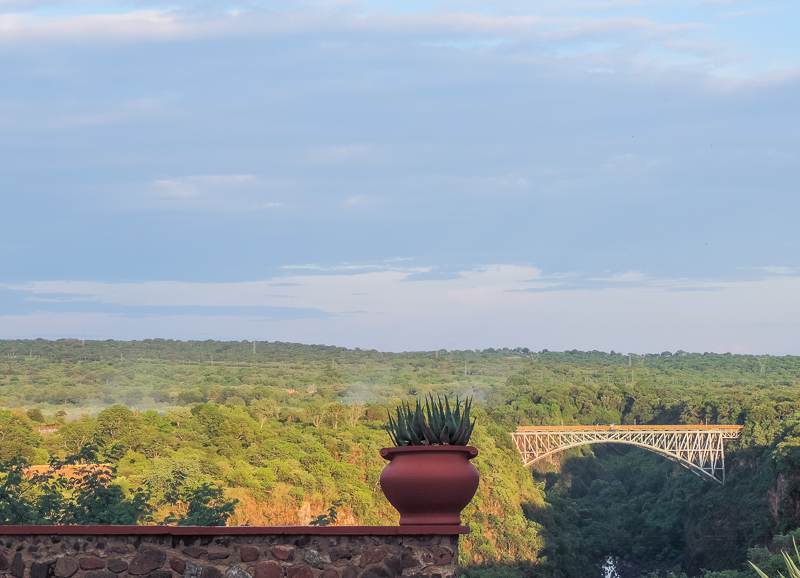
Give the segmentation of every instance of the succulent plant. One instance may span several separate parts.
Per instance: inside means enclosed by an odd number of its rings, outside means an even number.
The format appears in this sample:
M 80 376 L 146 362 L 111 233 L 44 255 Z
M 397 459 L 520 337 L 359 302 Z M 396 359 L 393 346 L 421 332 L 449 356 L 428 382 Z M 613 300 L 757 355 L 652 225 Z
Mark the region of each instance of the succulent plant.
M 466 446 L 469 441 L 475 422 L 470 423 L 469 413 L 472 403 L 472 398 L 468 398 L 462 403 L 457 396 L 452 411 L 447 397 L 442 398 L 437 396 L 436 401 L 431 394 L 424 401 L 424 406 L 418 398 L 414 410 L 409 403 L 402 403 L 397 410 L 397 420 L 393 419 L 390 412 L 389 417 L 389 434 L 395 446 L 450 445 Z

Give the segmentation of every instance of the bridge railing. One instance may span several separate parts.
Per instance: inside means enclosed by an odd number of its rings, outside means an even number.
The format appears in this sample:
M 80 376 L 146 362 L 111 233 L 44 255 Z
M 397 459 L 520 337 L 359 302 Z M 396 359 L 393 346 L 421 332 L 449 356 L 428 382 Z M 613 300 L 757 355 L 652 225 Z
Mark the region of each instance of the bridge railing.
M 738 433 L 744 428 L 740 425 L 604 425 L 590 426 L 574 425 L 572 426 L 519 426 L 516 432 L 535 431 L 547 432 L 556 431 L 640 431 L 646 430 L 681 431 L 728 431 Z

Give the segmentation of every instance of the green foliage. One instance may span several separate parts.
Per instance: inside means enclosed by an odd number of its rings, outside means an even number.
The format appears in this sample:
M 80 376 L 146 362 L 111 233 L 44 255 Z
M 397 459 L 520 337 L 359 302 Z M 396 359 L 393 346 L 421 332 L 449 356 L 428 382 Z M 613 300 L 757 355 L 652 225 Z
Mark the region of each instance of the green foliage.
M 328 526 L 336 523 L 338 516 L 338 511 L 337 509 L 343 505 L 343 500 L 337 500 L 332 503 L 330 508 L 328 509 L 327 514 L 322 514 L 311 520 L 309 524 L 312 526 Z
M 35 493 L 37 487 L 48 479 L 36 476 L 30 478 L 25 477 L 25 467 L 27 463 L 20 455 L 0 462 L 0 470 L 4 475 L 0 488 L 0 525 L 27 525 L 40 523 L 40 511 Z M 53 508 L 60 511 L 60 504 L 47 504 L 48 509 Z
M 223 495 L 223 490 L 208 483 L 205 483 L 197 487 L 187 488 L 182 491 L 173 490 L 168 493 L 168 500 L 173 503 L 183 502 L 186 506 L 186 512 L 178 515 L 171 513 L 165 520 L 165 524 L 174 524 L 180 526 L 225 526 L 228 520 L 233 513 L 238 500 L 234 499 L 226 499 Z
M 0 456 L 6 467 L 0 478 L 0 517 L 22 523 L 51 523 L 88 516 L 93 508 L 137 512 L 136 496 L 150 508 L 136 520 L 161 522 L 173 511 L 174 521 L 193 517 L 200 506 L 218 503 L 210 495 L 193 500 L 191 492 L 205 486 L 226 500 L 240 499 L 226 520 L 233 524 L 305 524 L 325 516 L 326 506 L 342 498 L 337 523 L 390 524 L 397 518 L 380 491 L 379 478 L 384 463 L 377 450 L 392 443 L 384 425 L 386 411 L 412 411 L 403 401 L 424 396 L 474 396 L 472 439 L 481 454 L 473 461 L 483 477 L 477 495 L 463 515 L 471 533 L 462 539 L 461 563 L 471 572 L 566 577 L 597 576 L 605 556 L 614 554 L 630 568 L 713 578 L 754 578 L 747 557 L 772 576 L 785 569 L 784 560 L 765 549 L 780 547 L 779 537 L 800 527 L 800 356 L 764 357 L 677 352 L 640 355 L 571 350 L 532 352 L 524 348 L 394 353 L 272 342 L 229 342 L 14 340 L 0 342 L 0 404 L 10 410 L 0 410 Z M 712 485 L 659 456 L 624 446 L 587 446 L 564 451 L 529 471 L 522 467 L 508 432 L 521 425 L 637 424 L 744 424 L 742 443 L 726 443 L 727 485 Z M 37 484 L 22 465 L 14 471 L 13 458 L 37 464 L 66 459 L 93 442 L 98 445 L 95 461 L 110 464 L 110 479 L 98 479 L 93 503 L 68 477 L 51 470 Z M 61 422 L 58 432 L 39 435 L 34 426 Z
M 133 525 L 150 520 L 151 508 L 146 491 L 126 492 L 118 485 L 112 484 L 112 472 L 104 467 L 96 465 L 98 446 L 87 445 L 77 454 L 69 456 L 63 460 L 53 460 L 48 470 L 43 473 L 26 474 L 27 462 L 19 456 L 1 464 L 0 468 L 5 474 L 0 490 L 0 523 L 12 525 L 45 524 L 81 524 Z M 60 472 L 66 467 L 72 467 L 69 478 Z
M 474 422 L 470 423 L 470 411 L 472 403 L 472 398 L 468 398 L 464 404 L 463 414 L 461 410 L 461 403 L 457 395 L 452 411 L 447 396 L 443 399 L 434 400 L 431 394 L 425 401 L 424 409 L 420 400 L 416 400 L 415 408 L 412 412 L 410 404 L 404 403 L 396 409 L 397 415 L 396 422 L 389 413 L 390 428 L 389 433 L 395 446 L 448 445 L 467 446 L 474 427 Z
M 785 564 L 787 573 L 789 578 L 800 578 L 800 569 L 786 552 L 782 550 L 781 555 Z M 761 578 L 768 578 L 770 577 L 751 561 L 750 564 Z M 800 551 L 798 551 L 797 544 L 793 541 L 795 554 L 800 565 Z M 783 574 L 778 574 L 783 578 Z

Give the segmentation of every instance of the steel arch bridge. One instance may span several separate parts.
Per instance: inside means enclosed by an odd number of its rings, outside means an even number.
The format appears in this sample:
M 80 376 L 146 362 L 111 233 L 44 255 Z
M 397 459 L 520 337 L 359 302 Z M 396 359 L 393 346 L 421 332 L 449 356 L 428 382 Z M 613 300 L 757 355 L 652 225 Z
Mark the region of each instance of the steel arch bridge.
M 547 426 L 519 427 L 511 434 L 526 467 L 542 459 L 569 448 L 596 443 L 619 443 L 639 446 L 674 460 L 704 478 L 721 483 L 725 482 L 725 472 L 723 440 L 740 438 L 743 426 L 716 425 L 636 426 L 612 426 Z

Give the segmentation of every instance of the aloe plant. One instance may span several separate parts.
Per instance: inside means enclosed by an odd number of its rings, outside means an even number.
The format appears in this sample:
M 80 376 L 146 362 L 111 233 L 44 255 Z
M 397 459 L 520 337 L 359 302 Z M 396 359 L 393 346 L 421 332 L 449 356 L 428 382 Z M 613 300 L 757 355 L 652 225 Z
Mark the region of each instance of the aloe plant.
M 396 409 L 397 417 L 396 421 L 389 413 L 389 434 L 395 446 L 450 445 L 467 446 L 474 427 L 475 422 L 470 423 L 470 411 L 472 404 L 472 398 L 468 398 L 462 403 L 457 396 L 452 410 L 447 397 L 434 399 L 431 394 L 424 400 L 424 406 L 418 398 L 413 411 L 410 403 L 403 403 Z

